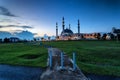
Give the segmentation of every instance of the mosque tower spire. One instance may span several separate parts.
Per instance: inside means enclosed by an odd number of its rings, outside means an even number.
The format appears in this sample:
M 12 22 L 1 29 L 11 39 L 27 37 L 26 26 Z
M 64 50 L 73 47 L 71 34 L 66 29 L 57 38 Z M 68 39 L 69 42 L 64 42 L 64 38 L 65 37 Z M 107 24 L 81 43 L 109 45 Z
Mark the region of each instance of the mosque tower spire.
M 70 23 L 69 25 L 69 31 L 71 28 Z
M 80 34 L 80 23 L 78 18 L 78 34 Z
M 56 21 L 56 37 L 58 37 L 58 23 Z
M 64 16 L 62 19 L 62 22 L 63 32 L 65 28 Z

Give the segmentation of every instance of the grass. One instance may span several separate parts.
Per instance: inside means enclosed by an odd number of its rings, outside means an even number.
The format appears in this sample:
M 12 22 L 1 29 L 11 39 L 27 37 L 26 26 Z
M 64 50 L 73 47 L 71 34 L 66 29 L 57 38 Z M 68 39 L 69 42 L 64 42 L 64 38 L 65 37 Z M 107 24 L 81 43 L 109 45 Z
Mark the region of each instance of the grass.
M 75 52 L 77 53 L 77 64 L 81 69 L 83 71 L 89 73 L 91 73 L 103 75 L 109 75 L 120 76 L 120 42 L 112 41 L 61 41 L 57 42 L 47 42 L 43 44 L 51 45 L 58 48 L 62 50 L 72 58 L 72 53 Z
M 80 68 L 83 71 L 87 73 L 91 73 L 103 75 L 110 75 L 119 76 L 120 78 L 120 42 L 112 41 L 61 41 L 55 42 L 55 41 L 53 42 L 43 42 L 43 44 L 48 45 L 50 45 L 54 47 L 58 48 L 62 50 L 68 55 L 72 58 L 72 53 L 75 52 L 76 52 L 77 58 L 77 64 Z M 42 46 L 39 46 L 39 42 L 37 43 L 32 43 L 14 43 L 0 44 L 0 63 L 3 64 L 19 65 L 26 66 L 42 67 L 46 67 L 47 57 L 48 56 L 47 49 Z M 30 57 L 33 56 L 35 57 Z
M 44 67 L 46 66 L 47 58 L 47 53 L 48 55 L 47 50 L 48 49 L 35 45 L 30 45 L 22 43 L 8 43 L 6 44 L 0 44 L 0 63 L 3 64 L 19 65 L 24 66 L 33 66 L 37 67 L 35 66 L 40 67 L 38 66 Z M 24 55 L 29 56 L 27 57 L 31 56 L 31 57 L 35 55 L 39 56 L 38 57 L 29 59 L 25 58 L 24 59 Z

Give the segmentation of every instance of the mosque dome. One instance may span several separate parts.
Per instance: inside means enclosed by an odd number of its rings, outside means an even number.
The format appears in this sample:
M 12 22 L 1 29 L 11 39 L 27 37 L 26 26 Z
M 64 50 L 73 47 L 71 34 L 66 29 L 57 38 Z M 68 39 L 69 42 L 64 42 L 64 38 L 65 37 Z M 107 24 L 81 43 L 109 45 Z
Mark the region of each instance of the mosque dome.
M 69 36 L 73 34 L 72 30 L 68 29 L 66 29 L 61 32 L 61 36 Z

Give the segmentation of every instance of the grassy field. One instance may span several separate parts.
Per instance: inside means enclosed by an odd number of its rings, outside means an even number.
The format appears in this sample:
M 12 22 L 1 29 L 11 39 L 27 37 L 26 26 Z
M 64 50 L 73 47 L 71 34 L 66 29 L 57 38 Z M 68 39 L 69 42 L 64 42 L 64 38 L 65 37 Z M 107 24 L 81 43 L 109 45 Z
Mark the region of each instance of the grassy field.
M 47 44 L 58 48 L 64 51 L 65 51 L 65 53 L 72 57 L 72 52 L 76 52 L 77 54 L 77 64 L 84 72 L 98 74 L 107 75 L 111 75 L 120 76 L 120 42 L 112 41 L 63 41 L 65 42 L 62 41 L 58 42 L 47 42 L 43 44 Z
M 120 42 L 112 41 L 59 41 L 57 42 L 43 42 L 43 44 L 48 45 L 50 45 L 54 47 L 58 48 L 62 50 L 68 55 L 71 57 L 72 57 L 72 52 L 76 52 L 77 56 L 77 64 L 83 72 L 98 74 L 103 75 L 111 75 L 120 76 Z M 24 44 L 24 43 L 9 43 L 5 44 L 0 44 L 0 63 L 3 64 L 21 65 L 26 66 L 44 67 L 46 66 L 47 59 L 48 53 L 47 54 L 47 49 L 42 46 L 38 46 L 40 45 L 37 43 L 33 44 L 29 43 Z
M 8 43 L 6 44 L 0 44 L 0 63 L 3 64 L 9 64 L 16 65 L 31 66 L 36 66 L 34 67 L 38 66 L 45 67 L 46 65 L 46 63 L 47 59 L 46 61 L 48 54 L 47 56 L 48 52 L 47 54 L 47 49 L 39 46 L 35 45 L 20 43 Z

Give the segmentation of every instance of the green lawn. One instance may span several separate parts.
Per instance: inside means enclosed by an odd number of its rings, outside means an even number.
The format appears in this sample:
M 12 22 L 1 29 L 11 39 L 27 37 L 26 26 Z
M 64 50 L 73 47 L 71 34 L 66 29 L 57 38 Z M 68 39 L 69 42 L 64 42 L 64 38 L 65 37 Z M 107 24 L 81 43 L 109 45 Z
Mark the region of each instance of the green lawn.
M 103 75 L 111 75 L 120 76 L 120 42 L 112 41 L 59 41 L 57 42 L 43 42 L 43 44 L 51 45 L 52 46 L 58 48 L 62 50 L 68 55 L 71 57 L 72 57 L 72 52 L 76 52 L 77 58 L 77 64 L 83 72 L 98 74 Z M 21 65 L 26 66 L 44 67 L 46 66 L 47 59 L 48 53 L 47 54 L 47 49 L 42 46 L 39 46 L 39 42 L 37 43 L 14 43 L 0 44 L 0 63 L 3 64 Z M 37 58 L 30 59 L 31 57 L 32 56 L 37 56 Z
M 60 41 L 58 42 L 47 42 L 43 44 L 46 44 L 51 45 L 58 48 L 62 50 L 72 58 L 72 53 L 75 52 L 77 53 L 77 64 L 84 72 L 91 73 L 106 75 L 111 75 L 120 76 L 120 42 L 112 41 Z
M 39 66 L 44 67 L 46 66 L 47 56 L 48 56 L 47 49 L 39 46 L 37 45 L 32 45 L 21 43 L 8 43 L 6 44 L 0 44 L 0 63 L 3 64 L 9 64 L 16 65 L 31 66 L 37 66 L 37 67 Z M 28 56 L 33 56 L 36 55 L 37 57 L 38 58 L 30 59 L 26 57 Z

